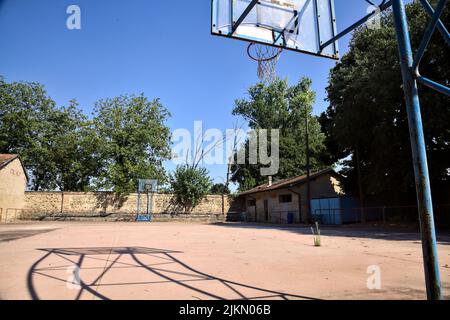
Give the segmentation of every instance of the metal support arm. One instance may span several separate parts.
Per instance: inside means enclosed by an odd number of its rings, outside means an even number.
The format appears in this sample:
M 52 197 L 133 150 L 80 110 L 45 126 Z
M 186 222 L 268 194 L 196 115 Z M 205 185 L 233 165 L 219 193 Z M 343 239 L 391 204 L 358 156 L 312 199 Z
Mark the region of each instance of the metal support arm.
M 449 46 L 450 46 L 450 34 L 440 19 L 438 21 L 437 27 L 440 32 Z M 434 10 L 427 0 L 419 0 L 426 11 L 430 16 L 433 16 L 434 14 Z
M 436 82 L 424 77 L 419 75 L 417 78 L 417 81 L 422 84 L 441 93 L 445 94 L 449 96 L 450 96 L 450 88 L 440 84 Z
M 422 59 L 428 45 L 439 21 L 439 19 L 445 7 L 447 0 L 440 0 L 430 22 L 429 23 L 426 29 L 418 50 L 415 57 L 412 68 L 416 71 Z
M 244 11 L 235 23 L 233 24 L 232 29 L 232 33 L 233 35 L 239 26 L 248 15 L 250 12 L 259 1 L 260 0 L 252 0 L 252 1 Z
M 320 46 L 320 51 L 321 51 L 344 36 L 351 32 L 368 21 L 369 20 L 378 12 L 374 11 L 350 26 L 338 34 L 336 36 L 325 42 Z M 379 7 L 381 13 L 387 9 L 392 5 L 392 1 L 388 1 Z

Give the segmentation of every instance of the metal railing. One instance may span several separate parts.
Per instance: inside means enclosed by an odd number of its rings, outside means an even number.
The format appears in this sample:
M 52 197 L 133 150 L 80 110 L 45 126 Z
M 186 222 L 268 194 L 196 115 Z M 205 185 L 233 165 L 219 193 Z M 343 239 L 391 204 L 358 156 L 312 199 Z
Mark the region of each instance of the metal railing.
M 270 217 L 270 221 L 271 223 L 280 224 L 298 224 L 302 222 L 300 220 L 301 218 L 298 211 L 292 211 L 294 210 L 290 211 L 279 211 L 271 212 L 269 216 Z
M 312 218 L 313 222 L 317 222 L 320 224 L 331 225 L 340 224 L 342 223 L 343 209 L 335 208 L 331 208 L 333 209 L 315 209 L 313 213 L 312 214 Z
M 372 207 L 337 208 L 321 209 L 315 209 L 312 215 L 314 221 L 316 221 L 322 224 L 340 224 L 372 222 L 379 222 L 385 224 L 391 223 L 396 224 L 402 223 L 413 224 L 418 223 L 418 210 L 417 206 L 374 206 Z M 450 204 L 435 205 L 435 211 L 444 213 L 438 216 L 445 216 L 445 213 L 450 213 Z M 450 221 L 446 221 L 447 224 Z
M 275 224 L 297 224 L 301 222 L 299 217 L 298 211 L 292 210 L 287 211 L 270 211 L 266 220 L 266 213 L 250 213 L 246 212 L 243 216 L 245 222 L 266 223 Z

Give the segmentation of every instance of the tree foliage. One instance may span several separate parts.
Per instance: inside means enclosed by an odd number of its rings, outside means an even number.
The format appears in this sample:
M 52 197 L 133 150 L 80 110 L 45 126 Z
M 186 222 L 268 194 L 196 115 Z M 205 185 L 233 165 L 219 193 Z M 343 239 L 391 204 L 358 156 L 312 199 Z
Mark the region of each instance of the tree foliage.
M 211 194 L 216 195 L 229 194 L 231 193 L 228 187 L 223 183 L 217 183 L 213 185 L 212 186 L 210 192 Z
M 101 143 L 95 131 L 91 129 L 91 124 L 86 117 L 77 107 L 78 105 L 76 101 L 72 100 L 69 106 L 54 110 L 48 117 L 49 125 L 45 130 L 40 139 L 42 155 L 45 157 L 39 162 L 47 164 L 36 169 L 33 173 L 33 179 L 40 184 L 40 188 L 47 189 L 58 189 L 62 191 L 86 191 L 91 189 L 91 180 L 99 174 L 102 168 L 97 148 Z
M 48 96 L 43 86 L 37 83 L 8 83 L 0 76 L 0 153 L 19 153 L 31 175 L 31 190 L 83 191 L 98 188 L 115 191 L 124 194 L 135 191 L 138 178 L 154 178 L 162 182 L 166 180 L 161 162 L 169 157 L 170 131 L 164 124 L 170 114 L 158 100 L 149 101 L 145 96 L 122 96 L 97 102 L 92 120 L 88 119 L 79 108 L 75 100 L 71 100 L 68 107 L 57 107 L 55 102 Z
M 170 175 L 170 180 L 171 188 L 175 195 L 178 202 L 183 205 L 186 212 L 197 206 L 200 202 L 210 191 L 212 184 L 208 171 L 202 167 L 194 167 L 188 164 L 177 166 L 173 174 Z
M 31 188 L 35 190 L 52 190 L 57 188 L 63 190 L 82 191 L 88 187 L 91 177 L 95 175 L 97 168 L 95 158 L 92 154 L 93 146 L 89 141 L 92 139 L 87 120 L 76 107 L 76 102 L 72 100 L 69 107 L 58 108 L 55 103 L 47 94 L 43 86 L 37 83 L 6 83 L 1 77 L 0 82 L 0 153 L 15 153 L 19 154 L 30 172 L 32 177 Z
M 162 105 L 158 99 L 150 101 L 143 95 L 137 96 L 131 96 L 123 96 L 98 101 L 95 106 L 95 116 L 93 120 L 93 126 L 102 142 L 98 150 L 105 163 L 104 169 L 98 180 L 98 185 L 106 189 L 111 189 L 118 193 L 129 193 L 136 190 L 138 178 L 156 179 L 163 183 L 165 182 L 165 173 L 162 162 L 170 157 L 170 129 L 164 124 L 170 114 Z
M 280 151 L 280 169 L 275 178 L 282 179 L 306 173 L 306 118 L 308 120 L 311 170 L 316 170 L 322 168 L 326 165 L 323 155 L 325 151 L 324 144 L 325 137 L 321 130 L 317 117 L 312 114 L 316 94 L 311 89 L 311 80 L 303 77 L 295 86 L 289 86 L 286 80 L 277 79 L 271 84 L 259 83 L 248 89 L 248 98 L 236 100 L 233 115 L 241 116 L 248 121 L 249 129 L 280 129 L 280 135 L 279 147 Z M 260 171 L 261 165 L 250 165 L 248 159 L 248 152 L 246 153 L 247 160 L 245 165 L 236 164 L 232 166 L 232 181 L 239 183 L 240 191 L 247 190 L 265 182 L 267 177 L 261 176 Z M 246 141 L 244 148 L 248 151 L 249 141 Z
M 395 32 L 391 12 L 382 17 L 382 25 L 380 29 L 359 28 L 354 34 L 350 44 L 350 50 L 331 71 L 327 90 L 330 105 L 326 112 L 322 114 L 320 120 L 327 137 L 326 141 L 331 161 L 347 158 L 344 162 L 344 174 L 348 177 L 346 186 L 349 191 L 357 193 L 358 163 L 360 167 L 363 194 L 381 196 L 392 201 L 402 201 L 406 199 L 414 200 L 414 179 L 408 126 Z M 428 88 L 420 86 L 420 94 L 425 134 L 432 183 L 436 185 L 449 180 L 450 156 L 450 99 Z M 444 84 L 449 84 L 450 64 L 448 49 L 440 34 L 436 32 L 420 66 L 423 75 Z M 413 48 L 417 49 L 429 18 L 419 3 L 413 3 L 407 6 Z M 442 21 L 449 21 L 449 7 L 442 17 Z

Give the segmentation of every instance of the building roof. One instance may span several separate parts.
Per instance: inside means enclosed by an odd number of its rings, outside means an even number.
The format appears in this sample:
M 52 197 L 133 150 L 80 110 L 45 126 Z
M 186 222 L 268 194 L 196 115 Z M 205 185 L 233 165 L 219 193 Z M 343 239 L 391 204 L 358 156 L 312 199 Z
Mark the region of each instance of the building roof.
M 0 154 L 0 170 L 1 170 L 14 160 L 19 159 L 20 162 L 24 171 L 24 172 L 27 179 L 28 181 L 29 179 L 26 168 L 25 167 L 23 163 L 18 154 Z
M 262 192 L 270 191 L 285 188 L 290 188 L 300 184 L 307 183 L 307 175 L 302 175 L 274 182 L 270 187 L 268 183 L 261 185 L 247 191 L 241 193 L 238 195 L 248 195 L 257 193 Z M 317 178 L 323 175 L 328 174 L 339 178 L 342 177 L 331 168 L 329 168 L 310 174 L 310 179 L 312 180 Z
M 19 157 L 18 156 L 17 154 L 0 154 L 0 169 L 2 168 L 15 159 Z

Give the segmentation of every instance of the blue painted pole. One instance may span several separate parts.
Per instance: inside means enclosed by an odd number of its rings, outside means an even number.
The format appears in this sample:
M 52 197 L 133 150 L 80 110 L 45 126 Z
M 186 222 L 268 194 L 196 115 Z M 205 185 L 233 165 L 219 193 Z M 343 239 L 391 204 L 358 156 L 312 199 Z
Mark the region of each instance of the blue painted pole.
M 413 62 L 413 68 L 418 71 L 418 67 L 423 57 L 433 34 L 439 21 L 441 15 L 445 7 L 447 0 L 440 0 L 432 17 L 426 29 L 422 40 Z
M 406 14 L 405 7 L 403 0 L 392 0 L 394 19 L 398 43 L 399 53 L 407 111 L 414 168 L 420 225 L 421 232 L 426 285 L 428 299 L 433 300 L 442 300 L 442 295 L 435 232 L 431 192 L 427 161 L 426 150 L 417 84 L 413 67 L 413 58 Z
M 443 94 L 450 96 L 450 88 L 442 85 L 436 82 L 424 77 L 420 76 L 418 76 L 417 79 L 418 82 Z
M 450 34 L 440 19 L 438 21 L 437 27 L 438 29 L 441 33 L 448 45 L 450 46 Z M 433 8 L 429 3 L 427 0 L 419 0 L 424 8 L 426 10 L 430 17 L 432 17 L 433 16 L 435 12 Z

